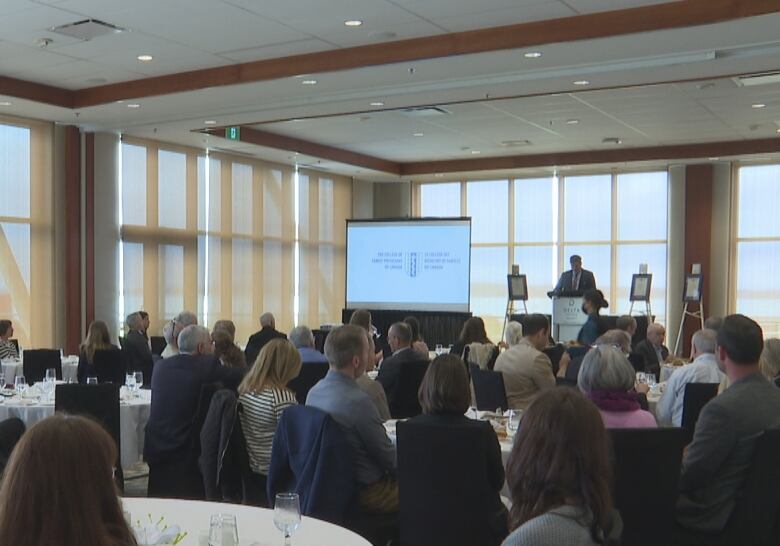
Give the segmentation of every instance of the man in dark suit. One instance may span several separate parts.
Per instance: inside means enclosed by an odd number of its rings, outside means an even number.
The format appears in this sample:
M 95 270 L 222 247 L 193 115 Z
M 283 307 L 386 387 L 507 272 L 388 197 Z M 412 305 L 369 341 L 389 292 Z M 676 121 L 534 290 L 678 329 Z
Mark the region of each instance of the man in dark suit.
M 723 530 L 732 513 L 750 467 L 756 438 L 765 430 L 780 427 L 780 391 L 760 373 L 758 362 L 763 349 L 763 332 L 758 324 L 744 315 L 730 315 L 725 318 L 717 335 L 716 359 L 732 383 L 728 389 L 705 405 L 696 424 L 694 437 L 684 454 L 679 484 L 680 494 L 677 505 L 677 520 L 685 529 L 717 535 Z M 761 511 L 762 505 L 753 503 L 751 507 Z
M 408 325 L 400 321 L 391 326 L 388 333 L 388 343 L 392 351 L 392 355 L 381 362 L 377 380 L 384 388 L 388 401 L 389 407 L 393 407 L 396 399 L 399 395 L 398 391 L 401 366 L 408 362 L 414 362 L 427 361 L 427 357 L 414 350 L 411 345 L 411 330 Z
M 644 359 L 645 365 L 644 371 L 652 373 L 656 375 L 656 379 L 660 381 L 660 366 L 669 358 L 669 351 L 667 347 L 663 345 L 665 334 L 664 326 L 654 323 L 648 326 L 646 339 L 636 345 L 634 349 L 633 353 L 639 355 Z
M 219 382 L 230 388 L 235 388 L 242 379 L 242 369 L 223 367 L 213 355 L 213 348 L 208 330 L 202 326 L 192 325 L 183 329 L 178 339 L 179 354 L 157 362 L 152 378 L 152 393 L 150 415 L 145 430 L 144 457 L 149 466 L 149 495 L 155 497 L 201 498 L 203 494 L 203 484 L 197 464 L 197 454 L 192 450 L 200 431 L 193 430 L 194 418 L 198 412 L 202 386 L 206 384 Z
M 143 374 L 144 385 L 149 386 L 151 382 L 153 366 L 153 358 L 144 329 L 143 317 L 139 313 L 132 313 L 126 317 L 126 324 L 128 331 L 122 346 L 122 350 L 124 354 L 128 372 L 135 371 L 141 371 Z
M 570 260 L 571 270 L 562 273 L 556 286 L 550 295 L 559 295 L 563 293 L 573 293 L 582 294 L 590 290 L 596 290 L 596 285 L 595 278 L 592 272 L 582 268 L 582 258 L 578 255 L 571 255 Z
M 287 336 L 283 333 L 279 332 L 275 329 L 275 319 L 272 313 L 264 313 L 260 318 L 261 330 L 255 333 L 249 338 L 245 351 L 246 362 L 248 367 L 251 368 L 264 345 L 273 339 L 280 338 L 286 339 Z

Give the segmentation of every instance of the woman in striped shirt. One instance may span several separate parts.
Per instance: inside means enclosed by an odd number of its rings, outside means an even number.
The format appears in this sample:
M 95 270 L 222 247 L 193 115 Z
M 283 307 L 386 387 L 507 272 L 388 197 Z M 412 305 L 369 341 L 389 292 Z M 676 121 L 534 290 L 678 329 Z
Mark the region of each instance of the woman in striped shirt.
M 295 394 L 285 387 L 289 381 L 298 376 L 301 368 L 301 360 L 298 350 L 286 339 L 274 339 L 266 344 L 260 352 L 254 364 L 238 388 L 239 400 L 243 407 L 240 417 L 251 469 L 257 478 L 257 486 L 264 491 L 270 461 L 273 440 L 279 419 L 284 409 L 296 403 Z

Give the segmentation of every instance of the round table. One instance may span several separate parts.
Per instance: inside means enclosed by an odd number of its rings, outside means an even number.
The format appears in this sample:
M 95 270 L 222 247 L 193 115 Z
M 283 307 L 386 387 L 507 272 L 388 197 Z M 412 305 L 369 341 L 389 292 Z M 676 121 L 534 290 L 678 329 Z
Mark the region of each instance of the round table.
M 151 399 L 151 390 L 140 390 L 138 398 L 134 398 L 120 402 L 120 426 L 121 460 L 123 468 L 130 468 L 139 461 L 143 452 L 145 426 L 149 418 Z M 21 398 L 17 395 L 9 398 L 0 398 L 0 421 L 15 417 L 22 420 L 28 428 L 40 421 L 54 414 L 55 408 L 54 402 L 42 403 L 34 399 Z
M 16 359 L 14 360 L 2 360 L 2 369 L 5 378 L 6 384 L 13 385 L 17 375 L 23 375 L 23 360 Z M 61 358 L 62 366 L 62 379 L 66 382 L 77 382 L 78 356 L 64 356 Z
M 243 505 L 172 499 L 140 498 L 122 498 L 123 510 L 130 514 L 131 521 L 135 522 L 140 519 L 147 521 L 150 516 L 155 522 L 164 516 L 166 525 L 178 525 L 187 535 L 179 546 L 201 546 L 200 538 L 203 533 L 207 537 L 211 514 L 234 514 L 236 518 L 240 546 L 278 546 L 283 544 L 283 535 L 273 524 L 273 510 Z M 299 546 L 370 546 L 369 542 L 351 531 L 327 522 L 304 516 L 299 527 L 292 535 L 292 545 Z

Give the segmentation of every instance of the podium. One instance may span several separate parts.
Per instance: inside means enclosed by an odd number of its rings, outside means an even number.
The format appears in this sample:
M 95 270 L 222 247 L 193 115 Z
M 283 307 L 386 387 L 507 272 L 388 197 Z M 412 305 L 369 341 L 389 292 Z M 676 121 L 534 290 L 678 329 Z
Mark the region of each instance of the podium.
M 580 330 L 582 326 L 587 320 L 587 316 L 582 310 L 583 298 L 580 296 L 571 296 L 561 295 L 552 297 L 553 306 L 552 321 L 552 335 L 556 342 L 565 343 L 573 340 L 576 341 Z

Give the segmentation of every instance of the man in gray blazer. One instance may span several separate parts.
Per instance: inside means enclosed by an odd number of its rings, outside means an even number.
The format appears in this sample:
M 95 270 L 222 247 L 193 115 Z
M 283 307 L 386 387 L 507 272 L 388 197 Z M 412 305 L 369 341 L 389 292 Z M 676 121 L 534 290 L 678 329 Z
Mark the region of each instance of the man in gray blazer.
M 563 272 L 555 288 L 549 295 L 559 295 L 563 293 L 568 293 L 583 294 L 588 291 L 597 289 L 594 274 L 590 271 L 583 269 L 582 264 L 582 258 L 578 255 L 571 255 L 570 260 L 571 270 Z
M 703 409 L 697 422 L 693 440 L 684 456 L 680 481 L 680 496 L 677 506 L 677 521 L 687 529 L 699 532 L 718 533 L 724 529 L 735 506 L 735 501 L 746 477 L 752 458 L 755 440 L 764 430 L 780 427 L 780 389 L 765 379 L 759 371 L 758 363 L 763 347 L 763 334 L 759 325 L 744 315 L 731 315 L 725 318 L 718 334 L 717 359 L 731 381 L 731 386 L 722 394 L 711 400 Z

